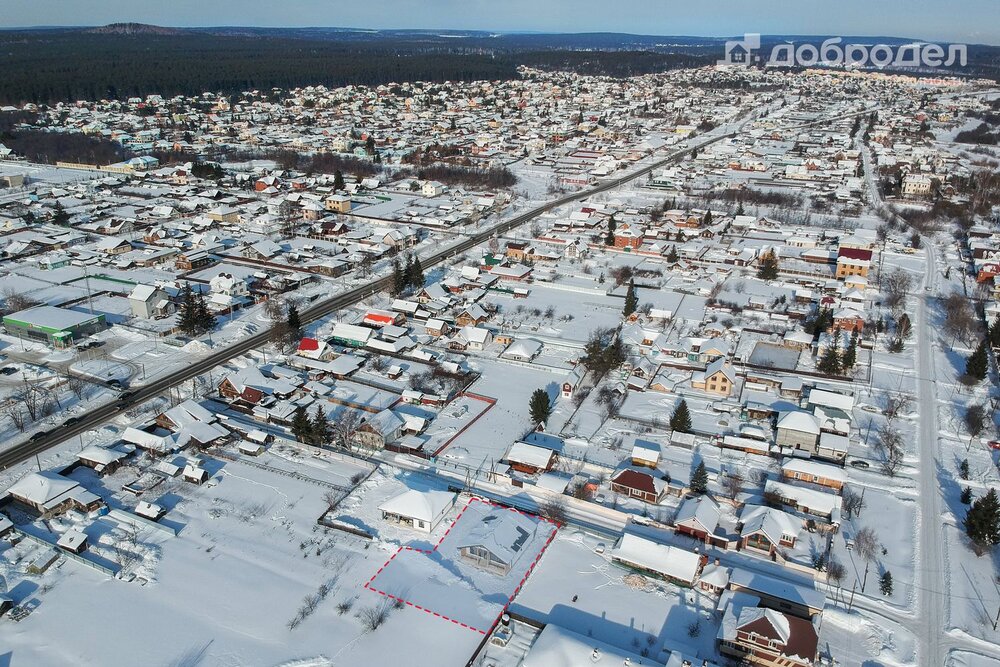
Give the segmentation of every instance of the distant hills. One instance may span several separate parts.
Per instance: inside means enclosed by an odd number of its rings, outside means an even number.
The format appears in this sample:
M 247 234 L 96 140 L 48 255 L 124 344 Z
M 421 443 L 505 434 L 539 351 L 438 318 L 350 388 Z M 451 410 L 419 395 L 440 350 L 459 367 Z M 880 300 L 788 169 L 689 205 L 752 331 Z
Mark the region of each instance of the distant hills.
M 49 27 L 0 31 L 0 105 L 27 102 L 43 103 L 84 99 L 113 99 L 157 93 L 167 96 L 213 92 L 228 94 L 249 90 L 285 89 L 314 84 L 332 86 L 353 84 L 374 85 L 406 81 L 503 80 L 518 78 L 518 66 L 620 77 L 714 64 L 723 54 L 725 37 L 639 35 L 618 33 L 504 33 L 451 30 L 375 30 L 329 27 L 293 28 L 226 27 L 172 28 L 139 23 L 115 23 L 99 27 Z M 946 72 L 995 78 L 1000 77 L 1000 48 L 969 46 L 969 67 Z M 762 46 L 766 49 L 783 42 L 822 44 L 823 36 L 762 36 Z M 907 38 L 843 37 L 843 43 L 906 43 Z
M 177 35 L 186 33 L 190 31 L 176 28 L 164 27 L 140 23 L 113 23 L 104 26 L 85 29 L 82 29 L 81 32 L 92 34 L 113 35 L 127 35 L 131 36 L 142 35 Z

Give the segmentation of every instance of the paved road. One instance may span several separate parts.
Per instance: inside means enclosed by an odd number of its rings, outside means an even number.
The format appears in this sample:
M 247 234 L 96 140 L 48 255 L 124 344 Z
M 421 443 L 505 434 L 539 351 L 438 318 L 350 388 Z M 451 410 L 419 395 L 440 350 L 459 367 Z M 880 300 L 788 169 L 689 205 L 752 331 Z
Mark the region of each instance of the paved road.
M 920 664 L 931 665 L 943 665 L 945 658 L 942 652 L 942 636 L 945 630 L 945 608 L 949 603 L 943 552 L 945 544 L 942 532 L 941 487 L 937 477 L 939 465 L 937 406 L 935 387 L 936 374 L 934 361 L 933 332 L 929 318 L 927 304 L 933 292 L 937 275 L 934 246 L 932 239 L 925 239 L 927 266 L 917 299 L 916 321 L 917 341 L 917 392 L 920 417 L 918 439 L 920 464 L 918 493 L 920 519 L 918 533 L 918 591 L 916 604 L 918 625 L 915 629 L 921 645 Z
M 124 410 L 153 398 L 165 391 L 268 342 L 271 334 L 265 329 L 198 360 L 184 368 L 122 395 L 119 400 L 96 408 L 78 422 L 35 433 L 30 439 L 0 452 L 0 470 L 6 469 L 102 423 Z M 563 205 L 614 189 L 642 177 L 663 166 L 676 162 L 692 151 L 735 136 L 760 113 L 748 113 L 732 123 L 717 128 L 699 137 L 684 147 L 676 149 L 653 163 L 620 177 L 607 180 L 595 186 L 565 195 L 498 223 L 453 245 L 420 258 L 425 270 L 485 242 L 493 236 L 503 234 Z M 385 276 L 346 291 L 301 311 L 302 322 L 310 322 L 357 303 L 369 296 L 388 288 L 392 276 Z M 875 106 L 858 112 L 842 113 L 788 128 L 798 129 L 824 124 L 832 120 L 870 113 Z
M 86 417 L 70 425 L 59 426 L 50 431 L 36 433 L 31 440 L 16 445 L 0 453 L 0 471 L 21 462 L 61 442 L 102 423 L 124 410 L 148 400 L 211 369 L 270 341 L 270 331 L 266 329 L 197 360 L 185 368 L 158 379 L 125 394 L 117 401 L 93 409 Z M 455 244 L 421 258 L 425 270 L 481 244 L 493 236 L 505 233 L 563 205 L 611 190 L 646 175 L 663 166 L 679 160 L 691 151 L 734 136 L 749 122 L 749 118 L 741 121 L 733 131 L 723 133 L 718 130 L 708 133 L 685 147 L 674 150 L 655 162 L 621 177 L 608 180 L 595 186 L 565 195 L 498 223 Z M 302 322 L 310 322 L 357 303 L 373 294 L 389 288 L 391 276 L 385 276 L 346 291 L 320 303 L 310 306 L 301 312 Z

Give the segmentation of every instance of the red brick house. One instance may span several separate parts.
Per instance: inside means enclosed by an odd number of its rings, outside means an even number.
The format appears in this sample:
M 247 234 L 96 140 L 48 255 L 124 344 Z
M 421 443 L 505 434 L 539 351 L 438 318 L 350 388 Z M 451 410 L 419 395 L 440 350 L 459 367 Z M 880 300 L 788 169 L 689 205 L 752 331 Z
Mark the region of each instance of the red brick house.
M 777 667 L 787 667 L 810 666 L 814 664 L 818 654 L 818 637 L 815 627 L 809 621 L 764 608 L 743 608 L 738 616 L 735 636 L 721 639 L 719 647 L 721 654 L 747 660 L 754 664 Z
M 611 479 L 611 491 L 652 504 L 658 504 L 666 494 L 667 482 L 655 475 L 656 471 L 645 469 L 624 468 L 613 475 Z

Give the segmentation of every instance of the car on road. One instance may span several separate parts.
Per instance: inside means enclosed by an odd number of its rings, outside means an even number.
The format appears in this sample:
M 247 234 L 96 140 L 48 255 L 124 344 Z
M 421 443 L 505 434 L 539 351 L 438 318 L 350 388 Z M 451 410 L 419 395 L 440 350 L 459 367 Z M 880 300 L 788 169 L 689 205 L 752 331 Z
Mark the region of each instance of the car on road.
M 71 426 L 81 421 L 82 417 L 80 416 L 72 416 L 64 421 L 63 426 Z
M 29 439 L 30 443 L 41 439 L 49 435 L 49 431 L 39 431 L 31 436 Z
M 862 460 L 854 460 L 850 462 L 850 465 L 856 468 L 863 469 L 869 469 L 871 465 L 867 462 Z
M 9 376 L 10 375 L 17 373 L 17 368 L 10 366 L 0 368 L 0 374 Z

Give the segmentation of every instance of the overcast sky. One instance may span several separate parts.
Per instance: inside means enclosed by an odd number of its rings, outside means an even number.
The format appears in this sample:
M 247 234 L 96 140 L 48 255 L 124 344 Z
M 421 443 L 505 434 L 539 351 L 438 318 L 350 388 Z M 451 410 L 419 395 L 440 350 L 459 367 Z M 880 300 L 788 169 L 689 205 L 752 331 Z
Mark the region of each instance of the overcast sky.
M 688 0 L 368 0 L 91 0 L 0 0 L 0 27 L 91 25 L 130 21 L 169 26 L 321 26 L 387 28 L 466 29 L 505 31 L 583 32 L 604 31 L 667 35 L 731 36 L 749 32 L 777 34 L 884 35 L 956 42 L 1000 44 L 998 0 L 711 0 L 699 2 Z

